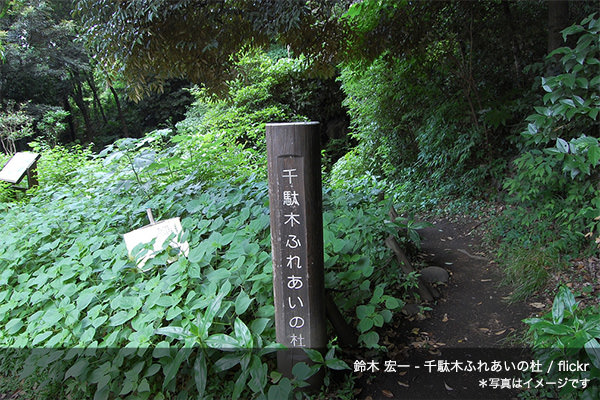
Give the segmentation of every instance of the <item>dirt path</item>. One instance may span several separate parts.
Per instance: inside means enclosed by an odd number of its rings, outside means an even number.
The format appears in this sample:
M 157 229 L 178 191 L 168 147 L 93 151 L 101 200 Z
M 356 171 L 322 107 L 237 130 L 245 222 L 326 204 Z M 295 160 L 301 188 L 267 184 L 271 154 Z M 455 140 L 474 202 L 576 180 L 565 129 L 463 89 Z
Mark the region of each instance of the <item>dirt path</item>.
M 509 305 L 506 300 L 510 293 L 508 288 L 499 286 L 502 276 L 497 265 L 489 260 L 482 250 L 480 240 L 472 230 L 477 224 L 472 221 L 455 223 L 443 220 L 421 231 L 423 257 L 427 264 L 442 267 L 449 271 L 450 279 L 447 285 L 441 287 L 442 295 L 429 313 L 429 318 L 403 322 L 388 338 L 391 350 L 386 354 L 379 354 L 380 369 L 377 373 L 363 372 L 358 384 L 363 388 L 357 398 L 366 399 L 468 399 L 493 398 L 510 399 L 515 395 L 509 390 L 492 390 L 478 387 L 479 377 L 473 381 L 468 381 L 474 375 L 470 374 L 468 379 L 447 373 L 429 373 L 422 363 L 430 359 L 460 360 L 466 363 L 466 358 L 476 361 L 488 358 L 510 360 L 521 356 L 521 350 L 508 349 L 517 346 L 511 339 L 518 337 L 517 332 L 523 332 L 527 327 L 520 321 L 530 315 L 530 306 L 522 303 Z M 384 364 L 388 360 L 399 365 L 410 365 L 410 367 L 394 368 L 396 372 L 384 372 Z

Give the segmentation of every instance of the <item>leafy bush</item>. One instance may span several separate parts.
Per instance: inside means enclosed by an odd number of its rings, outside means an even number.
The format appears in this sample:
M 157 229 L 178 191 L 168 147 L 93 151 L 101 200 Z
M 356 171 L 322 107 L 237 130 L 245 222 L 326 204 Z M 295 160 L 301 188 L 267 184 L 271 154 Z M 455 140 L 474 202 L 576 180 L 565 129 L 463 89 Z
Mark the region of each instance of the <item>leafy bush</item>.
M 69 146 L 56 145 L 52 147 L 46 143 L 35 141 L 28 144 L 34 152 L 40 153 L 41 156 L 38 162 L 37 172 L 40 185 L 45 186 L 59 185 L 68 183 L 77 176 L 82 165 L 86 165 L 92 157 L 91 146 L 85 148 L 77 144 Z
M 563 74 L 541 79 L 542 87 L 546 93 L 543 99 L 545 105 L 535 107 L 536 113 L 528 117 L 528 128 L 523 133 L 526 149 L 515 161 L 516 171 L 514 176 L 506 180 L 504 186 L 508 191 L 513 207 L 509 212 L 516 229 L 522 236 L 521 242 L 531 239 L 536 243 L 550 242 L 550 246 L 559 251 L 575 252 L 582 247 L 584 234 L 597 228 L 594 219 L 600 212 L 600 195 L 597 184 L 599 176 L 597 166 L 600 160 L 600 149 L 598 141 L 598 111 L 600 107 L 600 76 L 598 72 L 600 46 L 599 42 L 600 20 L 593 15 L 584 19 L 580 25 L 573 25 L 563 31 L 563 37 L 576 34 L 580 35 L 574 48 L 561 47 L 548 56 L 562 55 Z M 552 147 L 545 147 L 549 144 L 556 144 Z
M 18 140 L 33 135 L 33 118 L 24 111 L 25 104 L 21 104 L 17 107 L 14 102 L 9 104 L 0 114 L 0 142 L 5 153 L 12 154 L 17 152 L 16 143 Z
M 236 77 L 227 83 L 226 96 L 220 99 L 203 89 L 195 88 L 192 93 L 196 99 L 188 113 L 185 120 L 177 124 L 178 130 L 185 133 L 204 134 L 209 132 L 223 136 L 247 148 L 265 150 L 264 135 L 266 122 L 282 122 L 307 119 L 299 113 L 299 105 L 303 100 L 299 98 L 305 94 L 294 87 L 307 67 L 306 62 L 301 58 L 282 57 L 274 58 L 263 52 L 253 50 L 239 55 L 236 64 Z
M 600 316 L 596 306 L 578 310 L 578 304 L 568 288 L 561 286 L 554 300 L 551 312 L 539 318 L 530 318 L 523 321 L 530 325 L 529 333 L 534 347 L 534 353 L 537 359 L 541 361 L 543 371 L 548 371 L 545 378 L 549 381 L 569 381 L 575 379 L 579 381 L 587 380 L 587 387 L 583 389 L 574 387 L 570 384 L 564 385 L 560 390 L 556 389 L 561 399 L 597 399 L 600 395 L 600 344 L 598 340 L 600 336 Z M 559 371 L 558 362 L 565 361 L 570 363 L 577 362 L 588 365 L 585 371 Z
M 4 233 L 0 239 L 0 347 L 15 349 L 13 354 L 4 353 L 3 375 L 21 372 L 20 379 L 32 375 L 65 382 L 52 396 L 96 397 L 165 398 L 203 393 L 208 398 L 235 397 L 284 398 L 315 370 L 297 365 L 293 381 L 272 373 L 274 342 L 272 279 L 267 185 L 263 167 L 252 166 L 254 152 L 231 143 L 230 139 L 217 133 L 171 136 L 171 130 L 162 130 L 140 139 L 121 139 L 91 159 L 86 149 L 41 149 L 46 159 L 40 168 L 41 185 L 26 202 L 17 202 L 0 215 Z M 363 345 L 377 347 L 379 339 L 376 329 L 391 319 L 403 302 L 395 297 L 403 278 L 388 279 L 394 269 L 382 241 L 395 227 L 382 224 L 387 210 L 370 195 L 361 195 L 337 189 L 324 195 L 326 285 L 335 288 L 352 288 L 354 296 L 338 296 L 341 309 L 357 323 Z M 142 273 L 128 257 L 121 235 L 144 224 L 146 208 L 152 208 L 157 220 L 180 216 L 190 250 L 189 257 L 172 257 L 173 249 L 167 248 L 145 264 L 149 271 Z M 325 356 L 312 354 L 318 365 L 334 368 L 345 368 L 330 349 Z M 358 289 L 354 288 L 356 280 L 363 280 Z

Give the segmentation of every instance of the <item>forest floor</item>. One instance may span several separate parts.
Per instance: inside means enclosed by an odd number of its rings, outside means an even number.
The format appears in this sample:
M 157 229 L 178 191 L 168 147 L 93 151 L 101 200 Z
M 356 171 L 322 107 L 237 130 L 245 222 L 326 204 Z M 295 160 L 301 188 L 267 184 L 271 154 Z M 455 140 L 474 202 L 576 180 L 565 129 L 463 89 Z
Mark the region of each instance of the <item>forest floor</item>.
M 366 354 L 364 362 L 376 361 L 377 371 L 354 372 L 358 377 L 356 398 L 367 400 L 395 398 L 400 399 L 468 399 L 493 398 L 510 399 L 517 396 L 512 390 L 488 387 L 480 388 L 479 380 L 505 376 L 501 371 L 478 374 L 471 372 L 437 372 L 438 360 L 448 360 L 450 369 L 453 361 L 459 361 L 465 370 L 469 360 L 475 365 L 486 359 L 490 366 L 494 360 L 513 361 L 532 359 L 519 341 L 528 328 L 522 321 L 537 310 L 529 302 L 509 303 L 510 288 L 501 284 L 502 274 L 498 265 L 486 254 L 476 229 L 479 224 L 475 221 L 461 219 L 458 223 L 447 220 L 436 221 L 433 226 L 419 231 L 422 238 L 422 257 L 425 264 L 443 267 L 450 273 L 448 284 L 438 286 L 443 296 L 431 305 L 431 310 L 399 323 L 386 334 L 387 353 Z

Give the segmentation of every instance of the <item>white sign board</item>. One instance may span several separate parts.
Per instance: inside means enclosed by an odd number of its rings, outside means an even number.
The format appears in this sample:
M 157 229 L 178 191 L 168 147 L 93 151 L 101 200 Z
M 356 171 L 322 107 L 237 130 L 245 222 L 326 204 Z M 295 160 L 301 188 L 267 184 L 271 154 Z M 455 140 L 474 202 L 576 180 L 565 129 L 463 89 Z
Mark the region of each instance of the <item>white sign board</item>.
M 178 248 L 187 258 L 189 251 L 189 246 L 188 242 L 179 243 L 177 239 L 183 230 L 181 223 L 179 218 L 173 218 L 148 225 L 128 233 L 124 234 L 125 243 L 130 257 L 135 257 L 133 250 L 137 245 L 150 243 L 154 240 L 153 250 L 147 252 L 144 256 L 137 260 L 137 266 L 144 271 L 143 267 L 147 261 L 163 249 L 164 244 L 168 237 L 172 236 L 169 245 L 174 248 Z
M 19 182 L 24 177 L 28 170 L 37 160 L 41 156 L 37 153 L 29 152 L 20 152 L 13 155 L 0 172 L 0 180 L 15 184 Z

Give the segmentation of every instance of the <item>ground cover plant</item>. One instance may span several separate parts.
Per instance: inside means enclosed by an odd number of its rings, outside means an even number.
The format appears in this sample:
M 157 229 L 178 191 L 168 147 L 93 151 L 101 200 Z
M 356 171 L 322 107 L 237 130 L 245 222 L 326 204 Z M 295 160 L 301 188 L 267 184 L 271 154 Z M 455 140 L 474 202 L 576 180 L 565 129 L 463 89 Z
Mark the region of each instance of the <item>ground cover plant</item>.
M 0 216 L 5 234 L 0 239 L 0 313 L 1 317 L 0 346 L 6 350 L 2 374 L 48 378 L 47 389 L 56 394 L 99 398 L 171 398 L 200 394 L 208 398 L 233 397 L 284 398 L 314 370 L 297 366 L 295 380 L 283 378 L 274 372 L 274 338 L 272 284 L 267 186 L 264 167 L 252 163 L 260 156 L 235 141 L 235 135 L 224 136 L 218 132 L 173 135 L 171 130 L 160 130 L 139 139 L 121 139 L 97 155 L 79 148 L 35 148 L 41 152 L 40 186 L 15 199 L 9 197 Z M 398 224 L 384 224 L 389 205 L 376 201 L 377 195 L 333 188 L 325 191 L 324 206 L 326 281 L 346 316 L 357 328 L 362 346 L 379 347 L 378 329 L 403 305 L 399 288 L 404 279 L 390 262 L 383 242 L 386 236 L 397 231 Z M 168 248 L 146 263 L 143 273 L 128 255 L 121 235 L 146 223 L 145 208 L 151 208 L 157 220 L 180 216 L 190 251 L 187 258 Z M 325 355 L 311 354 L 318 364 L 335 369 L 346 368 L 331 349 Z M 388 279 L 392 269 L 397 279 Z
M 39 187 L 23 192 L 0 183 L 0 319 L 0 343 L 4 360 L 0 392 L 30 386 L 32 396 L 118 398 L 238 397 L 285 398 L 318 368 L 344 368 L 334 339 L 325 353 L 308 352 L 316 366 L 298 365 L 291 380 L 274 372 L 275 356 L 264 133 L 266 122 L 320 120 L 324 178 L 325 278 L 328 291 L 356 332 L 360 346 L 376 349 L 389 339 L 387 325 L 407 299 L 416 276 L 403 276 L 384 243 L 388 235 L 405 235 L 397 240 L 413 255 L 419 244 L 414 215 L 431 221 L 450 213 L 453 220 L 479 219 L 472 233 L 493 229 L 489 239 L 513 289 L 512 300 L 529 298 L 546 286 L 537 304 L 549 304 L 561 280 L 584 302 L 575 310 L 570 297 L 561 289 L 555 301 L 557 311 L 531 322 L 534 344 L 553 347 L 572 335 L 587 339 L 577 356 L 594 357 L 595 309 L 583 307 L 597 300 L 599 224 L 599 30 L 597 4 L 591 1 L 515 2 L 417 2 L 390 0 L 261 2 L 107 1 L 18 0 L 0 3 L 0 140 L 6 153 L 31 149 L 43 155 L 39 162 Z M 122 234 L 146 224 L 146 208 L 159 220 L 180 216 L 190 251 L 186 257 L 167 246 L 140 271 L 124 247 Z
M 597 340 L 600 335 L 600 316 L 598 312 L 598 306 L 580 308 L 572 292 L 565 286 L 561 286 L 554 299 L 551 312 L 537 318 L 530 318 L 524 321 L 529 325 L 529 336 L 533 345 L 535 357 L 542 362 L 542 370 L 549 371 L 547 378 L 556 381 L 567 381 L 576 379 L 580 382 L 585 381 L 585 387 L 575 387 L 571 385 L 564 385 L 560 388 L 545 389 L 550 391 L 548 397 L 558 396 L 565 399 L 577 398 L 586 399 L 593 399 L 599 397 L 600 363 L 600 345 Z M 586 364 L 585 370 L 569 371 L 561 371 L 557 368 L 551 368 L 552 364 L 556 365 L 561 362 Z M 539 394 L 538 390 L 532 390 L 534 395 Z

